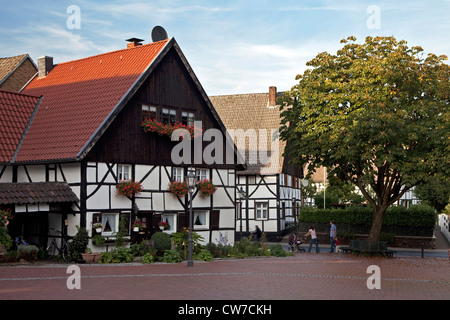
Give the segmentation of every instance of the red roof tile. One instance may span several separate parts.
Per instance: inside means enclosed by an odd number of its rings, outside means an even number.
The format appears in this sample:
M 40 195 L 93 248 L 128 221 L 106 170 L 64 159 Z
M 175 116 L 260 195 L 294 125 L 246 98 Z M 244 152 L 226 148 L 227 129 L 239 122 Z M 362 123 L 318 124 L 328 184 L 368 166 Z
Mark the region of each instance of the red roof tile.
M 13 156 L 21 139 L 29 120 L 39 101 L 40 97 L 31 96 L 8 91 L 0 90 L 0 162 L 9 162 Z
M 162 41 L 111 52 L 90 57 L 58 64 L 53 69 L 47 76 L 33 79 L 30 83 L 22 92 L 27 94 L 44 96 L 36 115 L 15 160 L 19 162 L 24 161 L 40 161 L 60 159 L 76 159 L 87 143 L 143 73 L 151 64 L 169 41 Z

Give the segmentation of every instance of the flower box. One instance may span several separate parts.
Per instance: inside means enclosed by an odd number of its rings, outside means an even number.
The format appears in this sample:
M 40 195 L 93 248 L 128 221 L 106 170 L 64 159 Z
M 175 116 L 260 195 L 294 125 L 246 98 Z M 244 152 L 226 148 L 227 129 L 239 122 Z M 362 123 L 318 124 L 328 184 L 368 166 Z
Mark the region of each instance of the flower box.
M 129 180 L 121 180 L 117 186 L 116 187 L 116 194 L 117 196 L 122 195 L 127 197 L 130 198 L 137 194 L 139 194 L 143 189 L 141 182 L 136 182 L 131 179 Z
M 203 130 L 192 125 L 186 125 L 179 122 L 172 124 L 164 124 L 154 119 L 145 119 L 142 123 L 142 125 L 144 132 L 152 132 L 157 134 L 161 136 L 166 136 L 171 137 L 173 132 L 178 129 L 183 129 L 187 130 L 192 138 L 199 136 L 203 133 Z
M 212 182 L 211 180 L 205 179 L 204 180 L 198 181 L 197 186 L 201 198 L 205 198 L 212 195 L 216 192 L 217 188 Z
M 185 181 L 174 181 L 169 183 L 168 191 L 174 195 L 174 197 L 180 198 L 188 193 L 188 190 L 187 185 Z

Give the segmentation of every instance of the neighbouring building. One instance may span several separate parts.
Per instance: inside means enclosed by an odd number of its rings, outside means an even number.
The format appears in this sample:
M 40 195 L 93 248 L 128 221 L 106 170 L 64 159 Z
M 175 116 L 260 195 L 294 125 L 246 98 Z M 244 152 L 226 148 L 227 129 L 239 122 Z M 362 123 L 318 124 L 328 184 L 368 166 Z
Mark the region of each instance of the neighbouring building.
M 236 137 L 235 142 L 247 164 L 247 169 L 236 173 L 236 186 L 238 191 L 245 191 L 246 197 L 239 201 L 240 207 L 238 212 L 236 226 L 236 232 L 237 238 L 248 235 L 257 226 L 265 233 L 268 240 L 277 241 L 296 224 L 301 198 L 300 185 L 303 171 L 297 166 L 290 164 L 287 158 L 283 154 L 286 142 L 279 140 L 278 131 L 280 124 L 280 109 L 276 104 L 277 92 L 276 87 L 270 87 L 268 93 L 238 94 L 231 95 L 211 96 L 211 101 L 232 137 Z
M 12 57 L 0 58 L 0 89 L 9 91 L 18 92 L 36 75 L 37 71 L 37 67 L 33 61 L 28 54 L 23 54 L 16 56 Z

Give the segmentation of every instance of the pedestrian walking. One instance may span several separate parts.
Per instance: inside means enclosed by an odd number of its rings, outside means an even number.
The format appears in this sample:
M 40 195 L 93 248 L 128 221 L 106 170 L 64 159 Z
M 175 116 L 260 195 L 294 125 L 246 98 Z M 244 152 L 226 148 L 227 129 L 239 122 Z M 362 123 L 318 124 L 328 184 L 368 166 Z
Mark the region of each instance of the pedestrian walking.
M 305 237 L 309 236 L 310 234 L 311 238 L 311 239 L 309 247 L 308 252 L 311 252 L 312 246 L 314 243 L 316 248 L 316 253 L 320 253 L 320 248 L 319 248 L 317 236 L 315 230 L 313 226 L 310 226 L 307 234 L 305 234 Z
M 335 242 L 337 233 L 336 224 L 335 226 L 334 221 L 330 221 L 330 253 L 334 253 L 335 252 L 336 244 Z

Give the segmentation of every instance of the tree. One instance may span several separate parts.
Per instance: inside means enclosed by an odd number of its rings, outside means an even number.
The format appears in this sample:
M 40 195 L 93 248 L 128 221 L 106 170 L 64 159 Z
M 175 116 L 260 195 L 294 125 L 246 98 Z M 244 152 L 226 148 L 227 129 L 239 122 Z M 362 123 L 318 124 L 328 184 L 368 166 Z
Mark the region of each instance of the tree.
M 430 204 L 437 212 L 442 212 L 449 203 L 450 197 L 450 177 L 438 174 L 427 177 L 424 183 L 417 185 L 414 190 L 414 194 L 421 200 L 425 202 Z
M 277 102 L 281 104 L 282 116 L 280 135 L 283 140 L 289 140 L 284 153 L 300 165 L 308 164 L 309 173 L 320 166 L 328 167 L 330 175 L 337 175 L 341 180 L 350 182 L 358 187 L 374 211 L 374 218 L 368 240 L 378 241 L 386 209 L 406 192 L 432 174 L 441 173 L 448 176 L 450 168 L 450 157 L 449 66 L 443 62 L 448 57 L 429 54 L 424 59 L 422 47 L 408 47 L 406 41 L 398 41 L 393 37 L 366 37 L 364 44 L 357 44 L 354 36 L 341 41 L 343 47 L 334 55 L 325 52 L 319 54 L 306 64 L 312 68 L 295 78 L 300 81 Z

